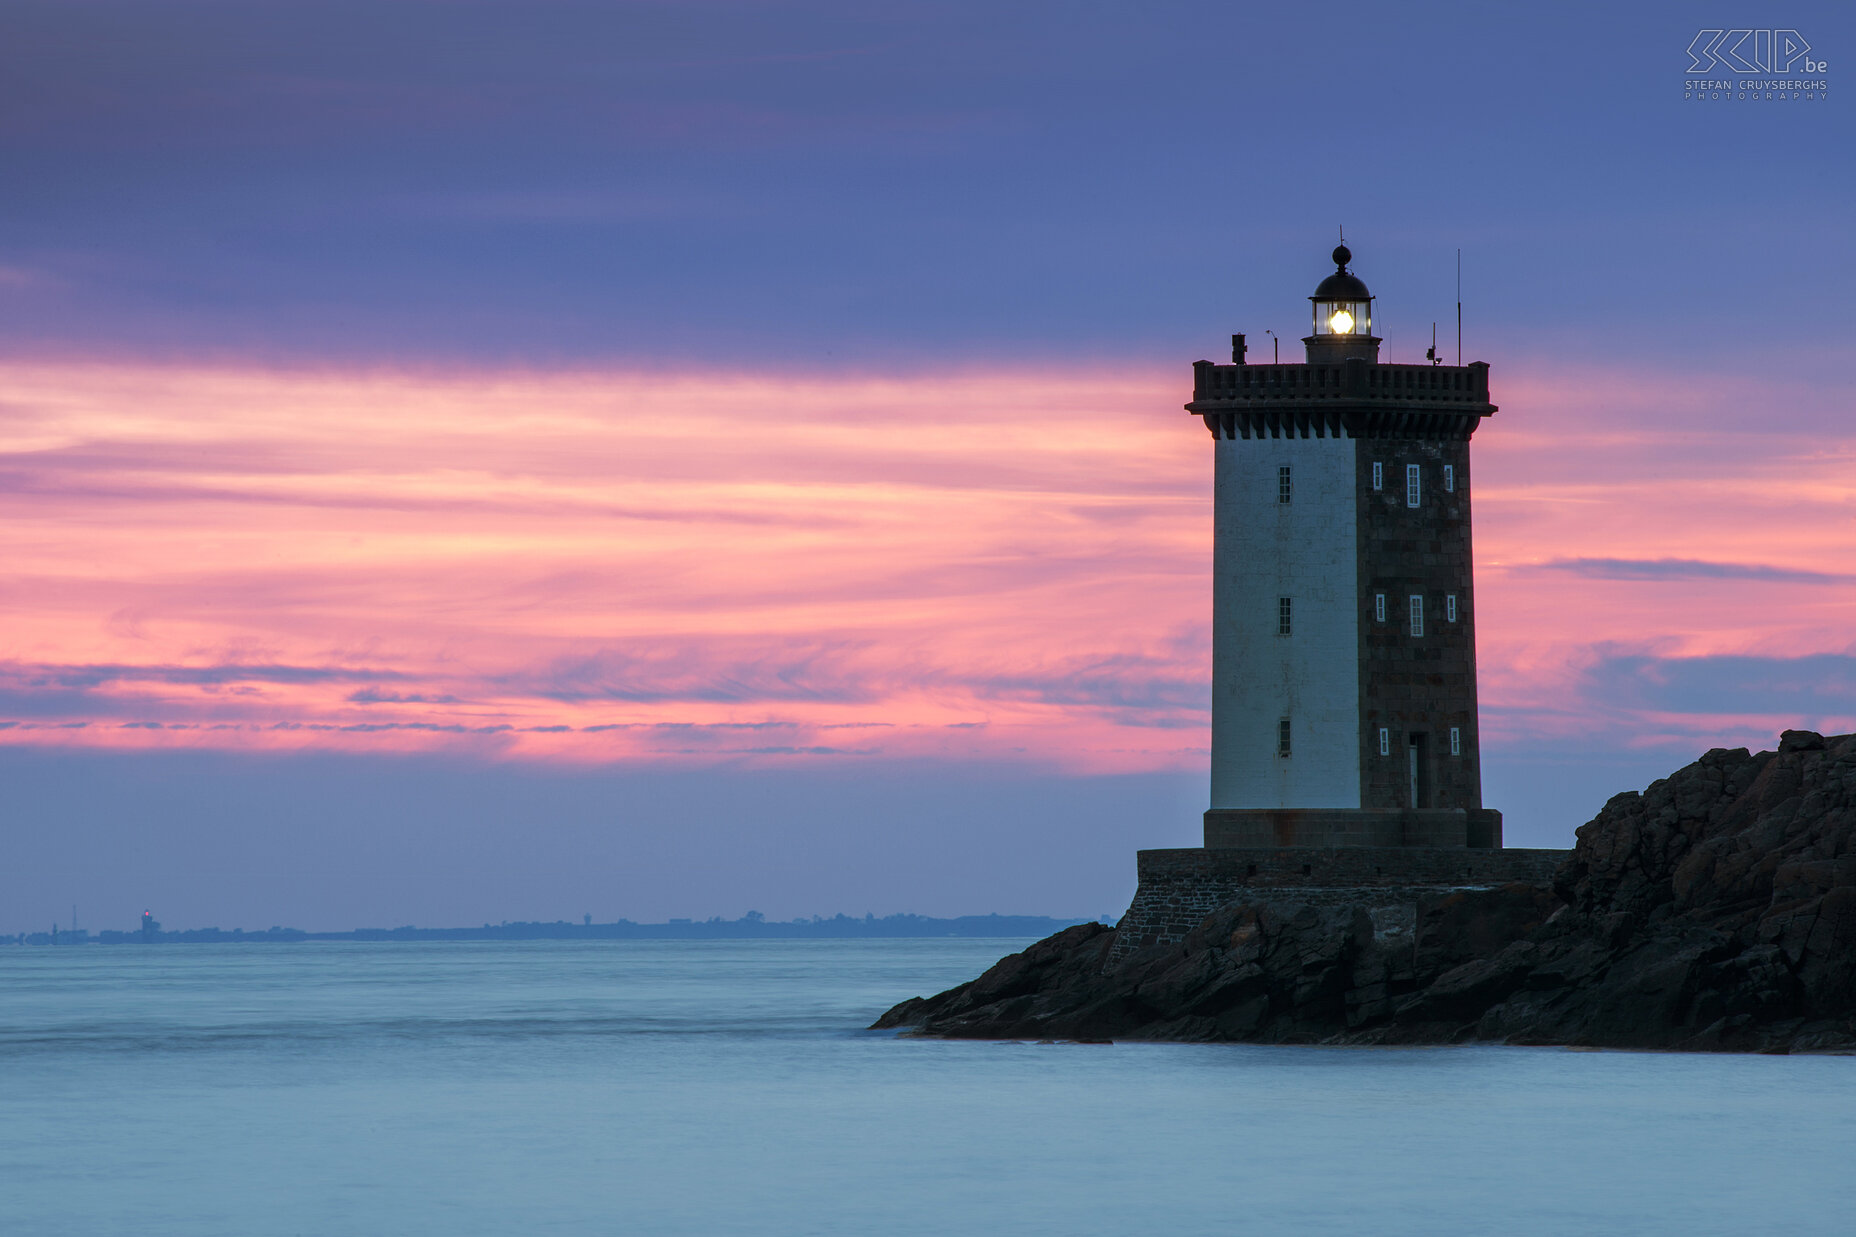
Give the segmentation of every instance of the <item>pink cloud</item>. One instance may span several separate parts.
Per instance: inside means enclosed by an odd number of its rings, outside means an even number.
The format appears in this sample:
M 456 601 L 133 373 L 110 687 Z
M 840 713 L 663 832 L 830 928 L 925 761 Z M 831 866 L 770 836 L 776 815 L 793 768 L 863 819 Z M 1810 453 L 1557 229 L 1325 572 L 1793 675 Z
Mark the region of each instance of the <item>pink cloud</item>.
M 1190 374 L 1075 370 L 799 377 L 630 373 L 333 373 L 71 363 L 8 366 L 0 425 L 0 534 L 11 570 L 1 583 L 0 712 L 9 741 L 141 746 L 466 748 L 557 759 L 799 759 L 939 755 L 1033 761 L 1101 771 L 1197 766 L 1207 738 L 1211 441 L 1180 408 Z M 1478 626 L 1489 739 L 1499 747 L 1603 733 L 1623 742 L 1709 730 L 1770 732 L 1775 717 L 1856 715 L 1837 695 L 1757 692 L 1749 684 L 1800 654 L 1851 655 L 1852 441 L 1762 410 L 1811 404 L 1818 394 L 1663 375 L 1557 369 L 1496 376 L 1502 411 L 1477 437 Z M 1716 703 L 1683 667 L 1736 656 Z

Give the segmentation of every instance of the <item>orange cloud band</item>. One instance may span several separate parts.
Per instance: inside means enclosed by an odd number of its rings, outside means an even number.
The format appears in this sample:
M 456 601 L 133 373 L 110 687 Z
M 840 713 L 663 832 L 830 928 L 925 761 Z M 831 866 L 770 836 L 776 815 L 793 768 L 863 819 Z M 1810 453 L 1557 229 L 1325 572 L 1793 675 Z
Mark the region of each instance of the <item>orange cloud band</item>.
M 437 748 L 576 760 L 934 756 L 1029 761 L 1098 771 L 1193 767 L 1204 760 L 1209 693 L 1210 437 L 1180 409 L 1190 375 L 1106 369 L 838 376 L 622 373 L 331 373 L 68 363 L 0 367 L 0 528 L 10 569 L 0 588 L 0 741 L 129 746 Z M 1744 694 L 1671 706 L 1670 667 L 1698 658 L 1848 655 L 1852 615 L 1850 440 L 1737 429 L 1735 392 L 1616 374 L 1522 374 L 1499 393 L 1503 411 L 1477 438 L 1478 618 L 1489 741 L 1514 745 L 1563 734 L 1671 735 L 1695 726 L 1769 734 L 1773 714 Z M 1655 399 L 1681 400 L 1688 419 L 1672 425 Z M 1856 716 L 1820 690 L 1827 718 Z

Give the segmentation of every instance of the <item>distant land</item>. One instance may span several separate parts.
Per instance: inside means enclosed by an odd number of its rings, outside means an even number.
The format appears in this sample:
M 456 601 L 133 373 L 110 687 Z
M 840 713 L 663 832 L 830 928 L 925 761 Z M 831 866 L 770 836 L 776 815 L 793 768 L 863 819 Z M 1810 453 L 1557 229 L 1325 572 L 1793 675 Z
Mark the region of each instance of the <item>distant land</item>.
M 480 927 L 420 928 L 409 925 L 392 928 L 365 928 L 342 932 L 310 932 L 285 926 L 253 931 L 213 927 L 166 931 L 150 918 L 143 928 L 127 931 L 68 930 L 0 936 L 0 945 L 146 944 L 323 941 L 453 941 L 569 939 L 770 939 L 983 937 L 1042 937 L 1091 919 L 1001 915 L 936 918 L 910 914 L 819 917 L 771 922 L 755 911 L 737 919 L 673 919 L 663 923 L 638 923 L 624 919 L 608 923 L 558 921 L 486 923 Z

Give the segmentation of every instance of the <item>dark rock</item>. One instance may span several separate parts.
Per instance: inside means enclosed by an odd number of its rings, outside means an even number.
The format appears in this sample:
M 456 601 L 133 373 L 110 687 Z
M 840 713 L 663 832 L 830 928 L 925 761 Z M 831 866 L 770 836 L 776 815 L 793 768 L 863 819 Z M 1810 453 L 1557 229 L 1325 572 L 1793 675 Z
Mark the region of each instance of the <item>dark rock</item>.
M 1815 732 L 1803 730 L 1787 730 L 1782 732 L 1779 750 L 1781 754 L 1797 751 L 1816 751 L 1825 749 L 1826 743 L 1825 737 Z
M 1298 903 L 1293 889 L 1271 889 L 1269 900 L 1221 906 L 1176 945 L 1152 946 L 1111 964 L 1115 933 L 1101 924 L 1077 925 L 997 964 L 980 978 L 934 997 L 909 999 L 874 1025 L 950 1037 L 1441 1044 L 1467 1039 L 1721 1051 L 1856 1051 L 1856 737 L 1786 731 L 1776 753 L 1718 748 L 1642 792 L 1617 795 L 1577 835 L 1577 846 L 1547 886 L 1465 889 L 1421 900 L 1407 934 L 1382 931 L 1365 905 Z
M 1494 890 L 1463 890 L 1422 905 L 1415 935 L 1415 965 L 1421 973 L 1438 974 L 1471 960 L 1491 957 L 1510 943 L 1540 928 L 1561 904 L 1551 891 L 1516 882 Z

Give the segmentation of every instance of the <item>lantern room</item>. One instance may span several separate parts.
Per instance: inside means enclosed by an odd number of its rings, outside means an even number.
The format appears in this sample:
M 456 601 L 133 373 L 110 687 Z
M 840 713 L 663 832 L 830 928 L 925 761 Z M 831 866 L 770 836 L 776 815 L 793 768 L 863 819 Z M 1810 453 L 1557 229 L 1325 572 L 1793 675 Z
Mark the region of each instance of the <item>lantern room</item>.
M 1333 360 L 1353 356 L 1376 361 L 1378 340 L 1373 334 L 1372 307 L 1373 298 L 1364 282 L 1347 269 L 1352 253 L 1342 244 L 1331 253 L 1338 270 L 1324 279 L 1310 298 L 1313 314 L 1313 332 L 1304 341 L 1308 348 L 1308 358 L 1311 362 Z

